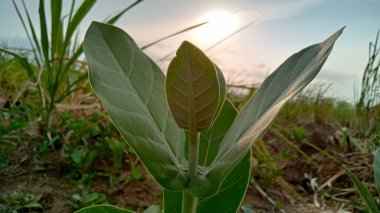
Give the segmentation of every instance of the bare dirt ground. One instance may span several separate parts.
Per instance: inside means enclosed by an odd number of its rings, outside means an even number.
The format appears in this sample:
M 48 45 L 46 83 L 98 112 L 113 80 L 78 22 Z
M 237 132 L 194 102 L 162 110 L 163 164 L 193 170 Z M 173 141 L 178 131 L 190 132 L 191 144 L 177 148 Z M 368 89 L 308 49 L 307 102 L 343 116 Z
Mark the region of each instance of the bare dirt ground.
M 282 179 L 268 184 L 264 176 L 259 173 L 255 176 L 255 183 L 250 185 L 242 206 L 249 207 L 254 212 L 323 213 L 336 212 L 340 209 L 344 209 L 350 212 L 355 210 L 349 205 L 351 201 L 357 199 L 351 183 L 345 175 L 343 168 L 339 162 L 344 163 L 356 173 L 360 179 L 369 182 L 373 181 L 372 158 L 370 154 L 357 153 L 346 150 L 339 150 L 333 139 L 334 132 L 329 126 L 309 126 L 309 137 L 311 142 L 324 150 L 329 150 L 337 160 L 337 162 L 308 146 L 299 144 L 299 148 L 313 158 L 313 163 L 301 157 L 291 160 L 286 160 L 275 163 L 281 170 Z M 43 206 L 43 210 L 39 209 L 23 209 L 27 212 L 48 212 L 60 213 L 73 211 L 67 202 L 74 193 L 80 193 L 74 183 L 65 178 L 66 172 L 60 160 L 52 153 L 37 159 L 28 155 L 27 147 L 20 147 L 10 160 L 12 165 L 19 165 L 15 167 L 8 167 L 0 172 L 0 197 L 15 192 L 30 192 L 38 198 L 39 203 Z M 107 194 L 107 202 L 123 207 L 127 206 L 139 212 L 153 204 L 160 204 L 162 197 L 160 188 L 153 178 L 148 175 L 146 171 L 142 171 L 145 178 L 112 188 L 109 185 L 109 180 L 105 177 L 97 176 L 91 183 L 89 191 Z M 278 139 L 275 146 L 267 146 L 273 156 L 282 149 L 293 150 L 289 145 Z M 314 178 L 318 183 L 318 187 L 322 187 L 318 193 L 312 190 L 311 182 Z M 264 138 L 269 139 L 274 136 L 268 132 Z M 0 203 L 6 204 L 4 200 L 0 200 Z

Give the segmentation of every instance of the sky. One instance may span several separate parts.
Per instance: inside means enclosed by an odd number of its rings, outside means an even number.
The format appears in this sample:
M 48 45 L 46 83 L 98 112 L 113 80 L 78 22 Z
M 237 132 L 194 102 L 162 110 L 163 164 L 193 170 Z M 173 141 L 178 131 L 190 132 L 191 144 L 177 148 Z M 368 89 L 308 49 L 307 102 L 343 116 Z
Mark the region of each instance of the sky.
M 145 51 L 153 60 L 157 61 L 164 73 L 175 51 L 184 39 L 193 43 L 203 50 L 223 71 L 228 82 L 232 82 L 236 84 L 257 84 L 261 82 L 283 62 L 291 55 L 308 46 L 322 41 L 339 29 L 346 26 L 345 30 L 336 43 L 334 48 L 322 70 L 313 83 L 317 85 L 328 87 L 326 95 L 350 102 L 357 100 L 360 89 L 361 79 L 368 57 L 369 42 L 373 42 L 380 27 L 380 0 L 239 0 L 195 0 L 191 1 L 179 0 L 145 0 L 127 13 L 115 25 L 121 28 L 134 38 L 138 45 L 143 46 L 162 37 L 204 21 L 210 21 L 210 23 L 194 30 L 169 39 L 152 46 Z M 0 5 L 0 33 L 0 43 L 5 43 L 9 46 L 16 47 L 26 45 L 26 39 L 24 31 L 10 0 L 1 0 Z M 81 24 L 81 32 L 82 38 L 92 20 L 102 21 L 111 14 L 114 14 L 134 2 L 130 0 L 99 0 L 86 18 Z M 38 24 L 38 0 L 28 0 L 27 3 L 34 21 Z M 216 43 L 239 29 L 242 30 L 210 49 Z M 67 11 L 71 1 L 65 0 Z M 160 59 L 168 55 L 164 61 Z

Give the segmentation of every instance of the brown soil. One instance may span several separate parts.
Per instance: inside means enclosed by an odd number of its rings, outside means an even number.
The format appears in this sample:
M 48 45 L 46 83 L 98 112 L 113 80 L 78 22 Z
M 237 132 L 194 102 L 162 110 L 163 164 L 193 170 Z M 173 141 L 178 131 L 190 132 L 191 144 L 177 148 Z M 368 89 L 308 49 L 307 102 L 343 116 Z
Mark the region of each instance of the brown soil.
M 255 178 L 257 184 L 249 186 L 243 205 L 248 206 L 256 212 L 280 212 L 272 203 L 268 202 L 268 197 L 278 203 L 286 212 L 291 213 L 335 212 L 341 207 L 347 210 L 354 211 L 349 203 L 350 199 L 357 198 L 352 189 L 352 184 L 346 176 L 340 162 L 345 164 L 356 172 L 360 179 L 369 182 L 373 181 L 372 161 L 371 154 L 355 153 L 342 151 L 336 143 L 335 133 L 330 126 L 307 126 L 309 133 L 308 137 L 313 144 L 330 152 L 337 161 L 331 159 L 312 148 L 301 143 L 296 143 L 299 148 L 312 158 L 313 163 L 302 157 L 290 160 L 276 161 L 284 181 L 276 181 L 271 184 L 267 184 L 264 176 L 259 173 Z M 66 171 L 62 170 L 61 163 L 54 153 L 38 159 L 32 159 L 28 154 L 27 148 L 23 147 L 16 151 L 11 164 L 19 166 L 6 168 L 0 172 L 0 198 L 13 192 L 29 192 L 39 199 L 39 203 L 44 207 L 44 212 L 72 212 L 73 210 L 67 203 L 73 194 L 81 192 L 74 183 L 65 178 Z M 121 207 L 128 207 L 140 212 L 151 205 L 161 203 L 161 192 L 160 188 L 153 178 L 143 171 L 145 178 L 120 185 L 115 188 L 111 188 L 107 177 L 98 176 L 92 182 L 89 191 L 106 194 L 109 202 Z M 315 206 L 314 194 L 309 185 L 311 178 L 317 178 L 320 185 L 327 184 L 324 189 L 328 196 L 323 197 L 317 196 L 317 201 L 320 207 Z M 274 156 L 282 150 L 294 150 L 286 143 L 276 138 L 276 146 L 267 145 L 270 153 Z M 269 130 L 264 138 L 268 141 L 276 137 Z M 41 212 L 41 210 L 27 209 L 27 212 Z M 0 199 L 0 203 L 7 203 L 4 199 Z M 267 195 L 262 194 L 259 189 L 263 190 Z

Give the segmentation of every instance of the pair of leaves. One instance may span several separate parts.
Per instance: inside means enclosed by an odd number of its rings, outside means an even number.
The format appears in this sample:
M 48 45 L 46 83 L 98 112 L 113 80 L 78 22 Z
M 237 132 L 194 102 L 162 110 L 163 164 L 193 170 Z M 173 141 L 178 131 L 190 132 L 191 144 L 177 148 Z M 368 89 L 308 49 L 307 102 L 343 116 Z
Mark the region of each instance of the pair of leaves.
M 194 196 L 201 197 L 209 197 L 215 194 L 220 188 L 225 177 L 241 160 L 249 150 L 251 145 L 268 126 L 283 104 L 306 86 L 317 74 L 326 60 L 333 47 L 334 43 L 343 30 L 343 28 L 323 42 L 304 49 L 290 57 L 273 73 L 264 81 L 262 85 L 238 115 L 220 143 L 213 159 L 200 168 L 200 174 L 194 179 L 190 180 L 186 173 L 187 162 L 185 154 L 185 134 L 176 124 L 166 102 L 164 87 L 165 76 L 155 63 L 143 53 L 129 36 L 118 28 L 109 25 L 93 22 L 85 37 L 84 48 L 90 70 L 90 80 L 95 92 L 105 106 L 116 126 L 150 172 L 165 189 L 172 190 L 186 190 Z

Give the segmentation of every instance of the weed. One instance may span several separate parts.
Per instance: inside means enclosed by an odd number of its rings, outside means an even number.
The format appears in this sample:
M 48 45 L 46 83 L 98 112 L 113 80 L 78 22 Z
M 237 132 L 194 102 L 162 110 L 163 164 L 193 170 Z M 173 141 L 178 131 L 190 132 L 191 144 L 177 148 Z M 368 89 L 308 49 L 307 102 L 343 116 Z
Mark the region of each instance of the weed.
M 2 200 L 3 200 L 5 204 L 0 204 L 0 211 L 3 212 L 26 212 L 35 209 L 43 210 L 43 206 L 39 203 L 40 197 L 37 197 L 31 193 L 27 192 L 26 193 L 18 192 L 14 192 L 3 197 Z
M 85 192 L 81 194 L 76 194 L 72 195 L 71 199 L 66 202 L 75 210 L 88 206 L 94 205 L 97 204 L 105 203 L 106 199 L 106 195 L 102 193 L 90 192 Z

